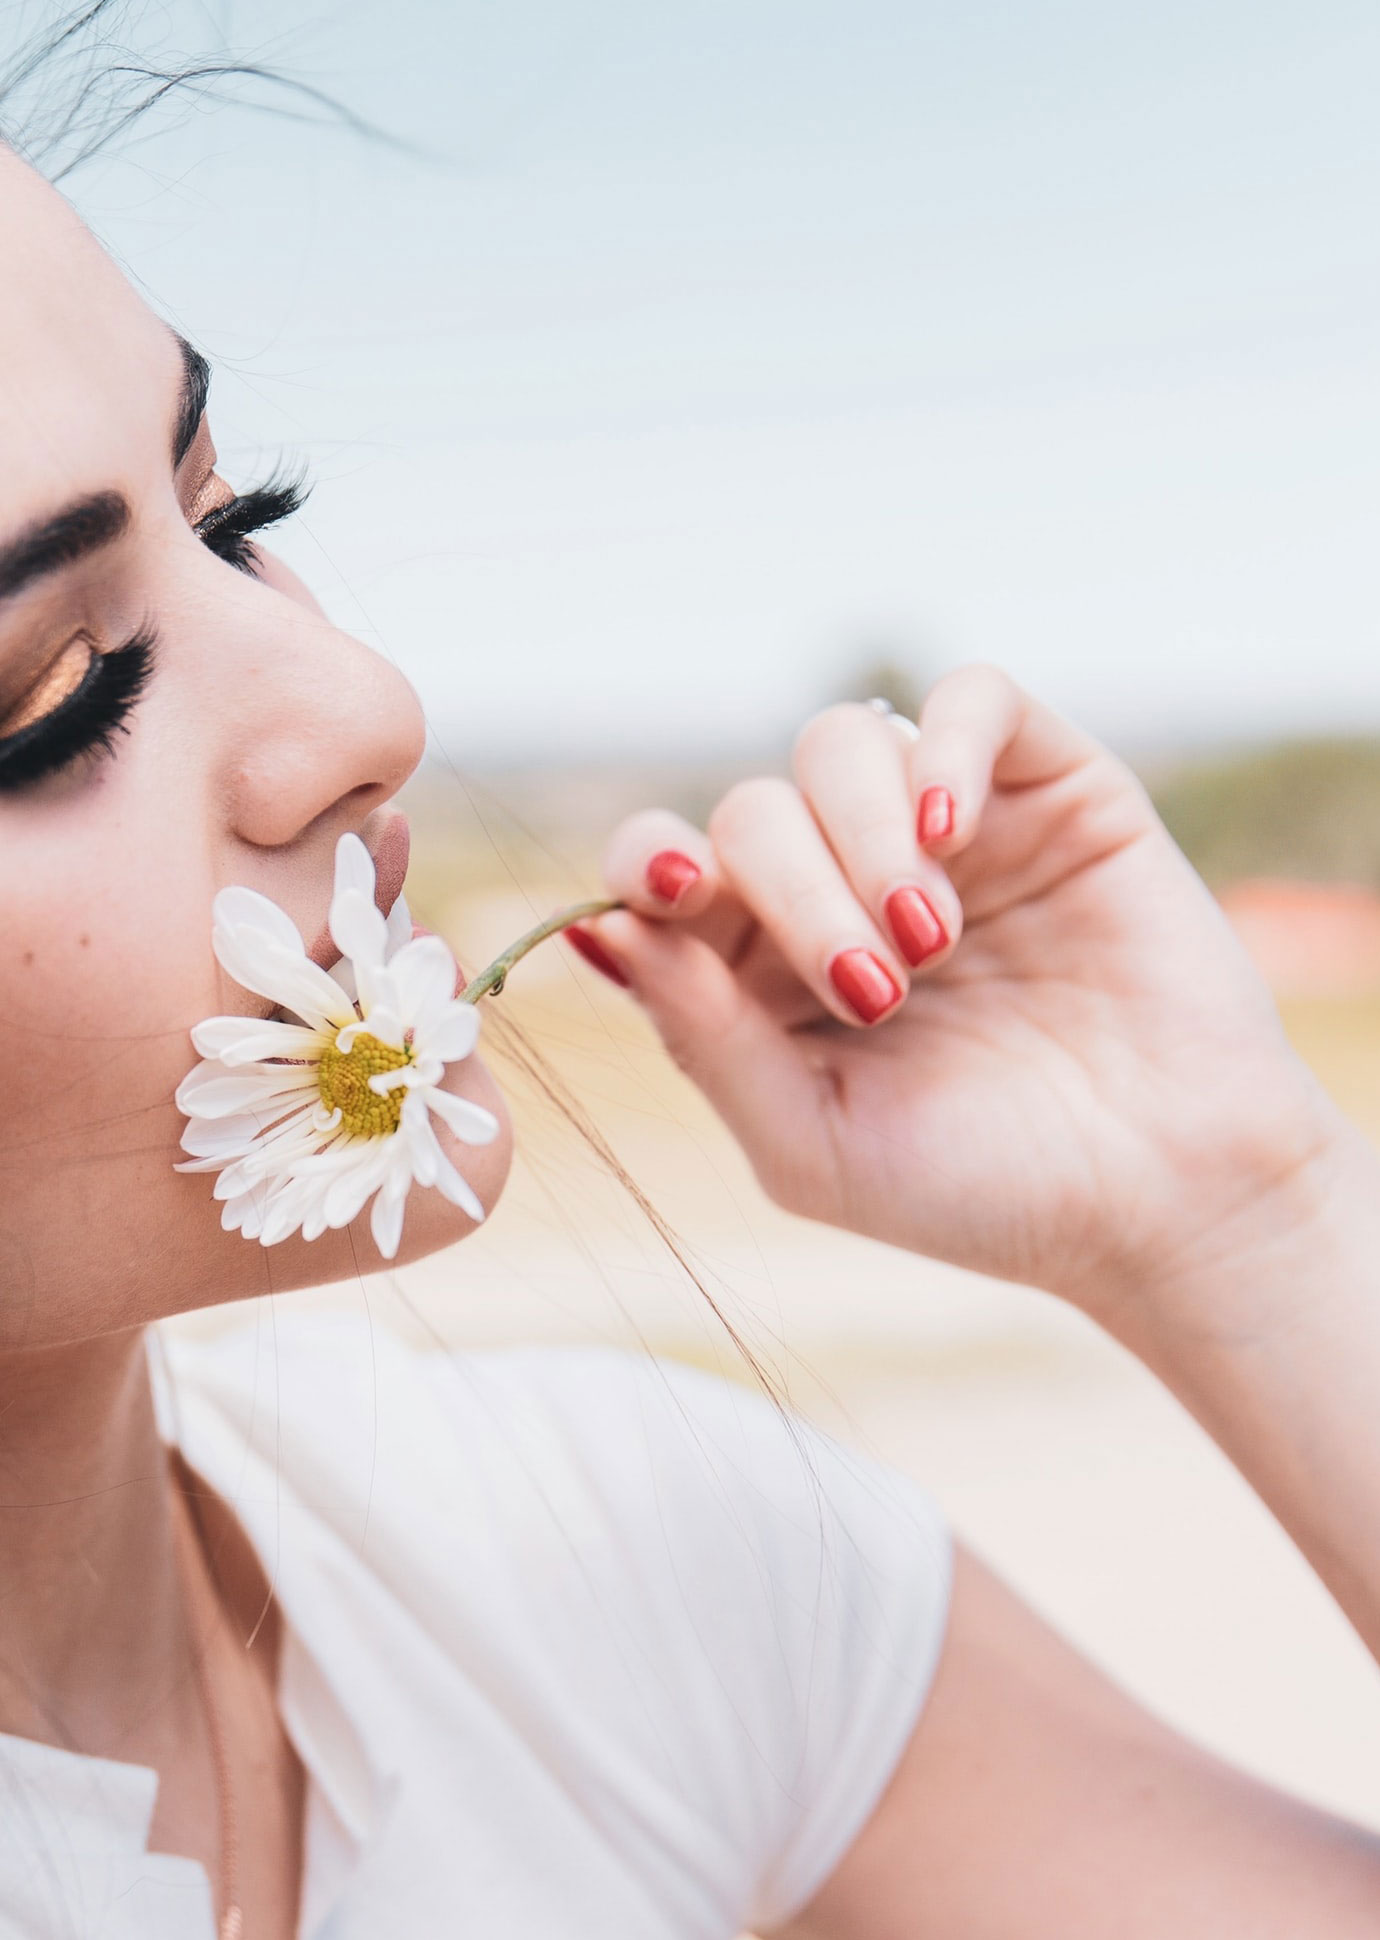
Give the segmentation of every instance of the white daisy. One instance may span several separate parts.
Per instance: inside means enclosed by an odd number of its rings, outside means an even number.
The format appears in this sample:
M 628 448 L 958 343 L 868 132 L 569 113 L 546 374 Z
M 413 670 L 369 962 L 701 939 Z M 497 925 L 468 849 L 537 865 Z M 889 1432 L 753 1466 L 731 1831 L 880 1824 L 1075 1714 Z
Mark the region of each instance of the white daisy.
M 191 1032 L 202 1059 L 177 1089 L 176 1104 L 189 1119 L 181 1144 L 192 1157 L 177 1170 L 215 1172 L 223 1226 L 270 1246 L 300 1230 L 305 1240 L 350 1223 L 372 1196 L 371 1231 L 381 1254 L 391 1260 L 399 1247 L 406 1197 L 413 1183 L 433 1186 L 478 1222 L 484 1215 L 480 1201 L 443 1151 L 431 1122 L 432 1112 L 465 1144 L 488 1144 L 500 1129 L 493 1113 L 440 1089 L 446 1066 L 472 1053 L 480 1030 L 476 1005 L 456 999 L 456 963 L 440 938 L 412 935 L 411 918 L 401 896 L 387 920 L 374 904 L 374 864 L 358 836 L 344 835 L 338 844 L 328 930 L 343 958 L 329 974 L 308 956 L 296 926 L 274 903 L 248 888 L 229 887 L 214 899 L 213 948 L 224 969 L 245 989 L 270 1000 L 297 1022 L 239 1016 L 209 1018 Z

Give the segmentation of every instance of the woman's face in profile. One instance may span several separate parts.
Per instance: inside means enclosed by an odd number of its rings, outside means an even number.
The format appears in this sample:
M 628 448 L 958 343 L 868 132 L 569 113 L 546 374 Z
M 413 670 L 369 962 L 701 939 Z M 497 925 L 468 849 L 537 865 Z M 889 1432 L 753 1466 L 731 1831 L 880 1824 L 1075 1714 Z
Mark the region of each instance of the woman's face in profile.
M 221 1229 L 207 1178 L 174 1173 L 182 1124 L 171 1095 L 194 1059 L 187 1031 L 204 1016 L 269 1008 L 229 983 L 210 952 L 210 903 L 223 885 L 245 883 L 283 906 L 309 942 L 324 928 L 338 836 L 355 829 L 380 857 L 380 896 L 398 893 L 399 830 L 385 805 L 419 760 L 424 728 L 415 695 L 394 668 L 331 625 L 287 570 L 267 559 L 247 573 L 209 550 L 192 523 L 234 494 L 220 479 L 185 347 L 144 305 L 57 194 L 3 149 L 0 153 L 0 508 L 0 1001 L 4 1070 L 0 1099 L 0 1348 L 33 1346 L 137 1323 L 173 1310 L 345 1276 L 377 1265 L 364 1216 L 351 1228 L 265 1250 Z M 491 1146 L 450 1151 L 487 1208 L 499 1195 L 511 1153 L 507 1120 L 488 1072 L 473 1058 L 451 1069 L 449 1084 L 499 1113 L 504 1130 Z M 469 1220 L 434 1192 L 412 1193 L 400 1259 L 418 1256 L 470 1230 Z

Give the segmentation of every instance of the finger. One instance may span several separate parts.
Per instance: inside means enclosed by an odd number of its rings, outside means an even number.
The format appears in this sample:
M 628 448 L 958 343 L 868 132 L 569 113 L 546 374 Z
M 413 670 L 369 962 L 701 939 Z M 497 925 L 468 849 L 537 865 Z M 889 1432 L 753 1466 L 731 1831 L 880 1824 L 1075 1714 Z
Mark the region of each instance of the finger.
M 603 869 L 611 894 L 643 915 L 659 918 L 702 916 L 723 886 L 714 850 L 707 835 L 676 813 L 663 809 L 651 809 L 628 816 L 616 829 L 605 850 Z
M 874 1024 L 903 1001 L 908 985 L 906 970 L 891 945 L 851 887 L 799 790 L 781 778 L 756 778 L 732 787 L 712 812 L 709 830 L 723 873 L 799 979 L 832 1015 L 849 1024 Z
M 865 704 L 868 709 L 887 721 L 892 730 L 908 741 L 916 738 L 919 731 L 917 722 L 911 720 L 908 715 L 898 712 L 889 700 L 880 697 L 869 700 Z
M 918 737 L 905 752 L 919 843 L 928 851 L 943 857 L 959 853 L 977 833 L 993 784 L 1017 787 L 1057 780 L 1099 753 L 1097 743 L 1024 692 L 1001 669 L 976 665 L 943 677 L 930 693 L 920 716 Z
M 894 730 L 895 716 L 884 716 L 867 705 L 845 704 L 822 711 L 808 723 L 795 744 L 795 777 L 848 882 L 883 932 L 890 935 L 911 970 L 936 965 L 957 941 L 963 919 L 959 899 L 941 866 L 920 848 L 906 769 L 907 742 Z
M 775 1198 L 787 1188 L 781 1169 L 787 1146 L 782 1127 L 791 1128 L 797 1149 L 816 1134 L 823 1120 L 814 1075 L 799 1042 L 775 1020 L 710 944 L 676 925 L 648 921 L 630 912 L 615 912 L 591 925 L 601 946 L 649 1014 L 671 1057 L 703 1092 L 751 1158 L 763 1185 Z

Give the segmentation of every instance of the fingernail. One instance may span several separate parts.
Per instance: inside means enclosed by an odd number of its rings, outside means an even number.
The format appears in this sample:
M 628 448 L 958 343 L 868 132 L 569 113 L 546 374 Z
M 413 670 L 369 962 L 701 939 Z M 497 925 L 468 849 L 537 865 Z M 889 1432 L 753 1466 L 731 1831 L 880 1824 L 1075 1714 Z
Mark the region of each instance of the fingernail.
M 926 896 L 917 887 L 907 886 L 896 890 L 886 899 L 885 910 L 893 935 L 908 964 L 914 968 L 944 948 L 948 941 L 947 931 Z
M 840 952 L 829 965 L 829 976 L 835 990 L 865 1024 L 872 1024 L 900 1000 L 903 993 L 896 981 L 882 962 L 867 949 L 855 948 Z
M 949 789 L 941 786 L 926 788 L 920 799 L 918 817 L 918 839 L 922 846 L 946 838 L 954 831 L 954 801 Z
M 702 873 L 698 864 L 681 852 L 667 850 L 655 854 L 647 864 L 645 875 L 648 886 L 656 897 L 667 904 L 674 905 Z
M 630 979 L 614 959 L 590 933 L 577 925 L 571 925 L 562 932 L 566 940 L 584 960 L 620 988 L 631 988 Z

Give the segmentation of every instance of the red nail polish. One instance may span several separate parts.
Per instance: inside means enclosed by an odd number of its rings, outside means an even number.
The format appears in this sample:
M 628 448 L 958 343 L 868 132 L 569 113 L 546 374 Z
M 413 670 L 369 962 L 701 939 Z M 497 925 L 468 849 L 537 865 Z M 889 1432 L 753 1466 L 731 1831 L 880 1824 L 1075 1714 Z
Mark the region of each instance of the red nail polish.
M 875 955 L 862 947 L 839 952 L 829 965 L 829 979 L 839 995 L 865 1024 L 872 1024 L 900 1000 L 903 993 L 888 969 Z
M 918 817 L 918 840 L 922 846 L 943 839 L 952 834 L 954 826 L 954 801 L 949 789 L 939 786 L 925 789 L 920 799 Z
M 590 933 L 577 925 L 571 925 L 564 930 L 563 934 L 566 940 L 582 958 L 620 988 L 630 988 L 630 979 L 612 957 Z
M 672 849 L 656 853 L 648 862 L 645 873 L 647 884 L 653 894 L 663 902 L 674 905 L 701 875 L 701 868 L 689 857 Z
M 926 896 L 917 887 L 907 886 L 896 890 L 886 899 L 885 910 L 893 935 L 908 964 L 914 968 L 944 948 L 948 940 L 947 931 Z

